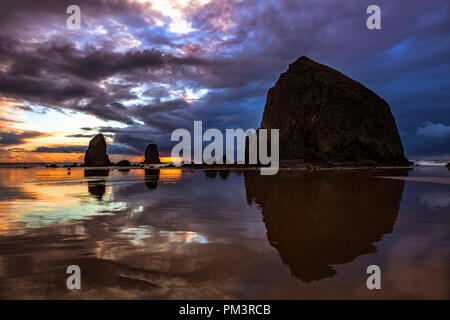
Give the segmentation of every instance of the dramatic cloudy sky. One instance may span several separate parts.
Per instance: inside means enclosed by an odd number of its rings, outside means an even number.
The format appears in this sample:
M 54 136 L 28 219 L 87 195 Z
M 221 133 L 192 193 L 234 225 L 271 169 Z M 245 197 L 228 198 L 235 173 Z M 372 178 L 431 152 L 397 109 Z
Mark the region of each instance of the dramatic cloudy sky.
M 259 126 L 267 92 L 290 63 L 303 55 L 330 66 L 359 81 L 384 98 L 391 105 L 408 157 L 450 158 L 450 33 L 449 4 L 447 0 L 376 1 L 354 0 L 342 1 L 298 0 L 294 1 L 248 0 L 47 0 L 0 0 L 0 162 L 31 161 L 80 161 L 90 137 L 99 132 L 106 134 L 113 160 L 126 157 L 137 161 L 148 143 L 155 142 L 168 154 L 171 131 L 176 128 L 191 128 L 194 120 L 203 120 L 204 126 L 220 128 L 254 128 Z M 379 4 L 382 14 L 382 30 L 366 29 L 366 8 L 371 4 Z M 69 30 L 66 26 L 66 9 L 71 3 L 81 7 L 81 30 Z

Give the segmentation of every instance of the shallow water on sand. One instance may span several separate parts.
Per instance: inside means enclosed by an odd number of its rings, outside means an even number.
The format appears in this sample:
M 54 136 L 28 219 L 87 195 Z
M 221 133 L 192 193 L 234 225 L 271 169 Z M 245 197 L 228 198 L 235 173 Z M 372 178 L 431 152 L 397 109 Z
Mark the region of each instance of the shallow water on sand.
M 67 169 L 32 168 L 26 169 L 0 168 L 0 298 L 63 298 L 211 299 L 232 298 L 252 299 L 395 298 L 450 298 L 450 185 L 441 183 L 378 178 L 379 176 L 400 177 L 404 176 L 450 178 L 449 170 L 442 168 L 416 168 L 412 170 L 365 170 L 310 172 L 282 171 L 276 176 L 260 176 L 258 171 L 213 171 L 169 169 L 153 170 L 136 169 L 85 172 L 83 168 L 73 168 L 69 176 Z M 366 268 L 373 263 L 381 267 L 381 290 L 368 290 L 366 286 Z M 66 267 L 77 264 L 81 269 L 81 290 L 68 290 L 66 286 Z

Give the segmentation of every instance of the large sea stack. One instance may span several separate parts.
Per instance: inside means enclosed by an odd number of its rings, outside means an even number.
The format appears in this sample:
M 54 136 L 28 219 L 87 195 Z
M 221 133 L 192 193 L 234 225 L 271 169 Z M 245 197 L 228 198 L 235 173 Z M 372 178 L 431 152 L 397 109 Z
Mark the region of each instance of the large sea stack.
M 331 162 L 361 164 L 409 164 L 404 155 L 402 144 L 394 118 L 391 113 L 389 105 L 381 98 L 360 83 L 329 67 L 317 63 L 306 57 L 302 57 L 288 66 L 288 70 L 280 76 L 274 87 L 269 90 L 260 128 L 280 130 L 280 159 L 301 159 L 307 162 Z
M 106 153 L 106 142 L 102 134 L 98 134 L 90 141 L 89 146 L 85 154 L 84 163 L 85 166 L 106 166 L 110 165 L 109 157 Z
M 159 164 L 160 162 L 158 148 L 156 144 L 150 144 L 146 147 L 145 154 L 145 159 L 143 163 L 144 164 Z

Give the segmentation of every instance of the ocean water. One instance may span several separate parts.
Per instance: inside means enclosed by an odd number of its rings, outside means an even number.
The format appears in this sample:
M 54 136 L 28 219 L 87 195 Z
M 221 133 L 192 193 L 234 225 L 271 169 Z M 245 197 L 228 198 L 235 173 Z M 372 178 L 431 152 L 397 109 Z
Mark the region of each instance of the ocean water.
M 442 167 L 416 167 L 412 170 L 282 171 L 276 176 L 261 176 L 258 171 L 227 171 L 167 169 L 90 171 L 79 168 L 72 169 L 32 167 L 28 168 L 0 168 L 0 299 L 68 299 L 292 299 L 385 299 L 450 298 L 450 172 Z M 381 290 L 369 290 L 366 285 L 368 266 L 376 264 L 381 268 Z M 81 268 L 81 290 L 68 290 L 66 268 L 75 264 Z

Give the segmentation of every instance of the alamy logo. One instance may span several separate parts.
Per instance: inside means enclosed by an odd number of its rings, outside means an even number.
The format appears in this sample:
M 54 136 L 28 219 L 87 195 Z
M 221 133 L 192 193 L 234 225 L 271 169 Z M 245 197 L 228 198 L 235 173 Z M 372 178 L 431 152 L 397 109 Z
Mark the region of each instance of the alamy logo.
M 377 265 L 370 265 L 369 267 L 368 265 L 366 272 L 367 274 L 371 274 L 368 278 L 366 282 L 366 285 L 369 290 L 377 289 L 381 289 L 381 270 L 379 266 Z
M 242 129 L 225 129 L 225 155 L 224 153 L 224 138 L 223 134 L 219 129 L 211 128 L 203 132 L 202 125 L 202 121 L 194 121 L 194 137 L 192 141 L 191 134 L 187 129 L 180 128 L 173 131 L 171 137 L 171 141 L 180 141 L 172 148 L 171 155 L 172 159 L 183 159 L 175 164 L 180 165 L 182 161 L 190 163 L 193 159 L 194 164 L 214 164 L 212 163 L 222 164 L 225 156 L 227 164 L 231 164 L 235 163 L 235 158 L 237 164 L 245 164 L 248 157 L 248 164 L 260 164 L 268 167 L 261 167 L 261 175 L 273 175 L 277 173 L 279 168 L 279 129 L 270 129 L 270 139 L 268 139 L 268 130 L 264 129 L 259 129 L 257 133 L 254 129 L 249 129 L 245 131 Z M 268 140 L 270 140 L 270 156 L 268 153 Z M 206 146 L 203 150 L 203 142 L 211 142 Z M 192 142 L 194 151 L 192 156 Z
M 366 25 L 369 30 L 377 29 L 381 29 L 381 10 L 379 6 L 377 5 L 371 5 L 367 8 L 366 13 L 368 14 L 372 14 L 367 18 L 366 23 Z
M 67 18 L 66 24 L 67 28 L 71 30 L 79 30 L 81 27 L 81 11 L 79 6 L 75 5 L 69 5 L 71 6 L 67 7 L 66 13 L 71 15 Z
M 79 266 L 75 265 L 70 265 L 69 267 L 68 265 L 66 272 L 67 274 L 71 274 L 67 279 L 66 284 L 68 289 L 71 290 L 77 289 L 81 289 L 81 270 Z

